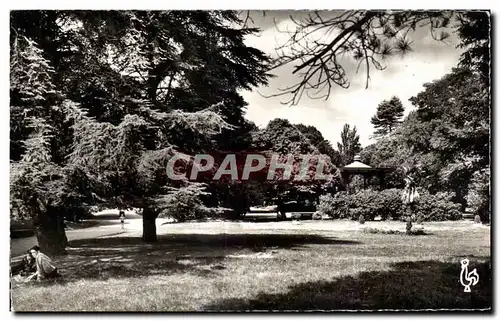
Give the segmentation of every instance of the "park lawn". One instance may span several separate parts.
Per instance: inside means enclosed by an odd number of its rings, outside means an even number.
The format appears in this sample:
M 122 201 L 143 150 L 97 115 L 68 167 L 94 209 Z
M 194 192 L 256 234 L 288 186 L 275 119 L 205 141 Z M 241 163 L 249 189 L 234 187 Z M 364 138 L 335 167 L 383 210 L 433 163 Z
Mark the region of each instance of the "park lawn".
M 407 235 L 368 233 L 356 229 L 328 230 L 336 222 L 321 222 L 322 229 L 316 229 L 318 222 L 292 229 L 292 222 L 282 222 L 279 229 L 261 228 L 258 222 L 250 229 L 242 230 L 237 224 L 225 225 L 224 232 L 209 227 L 194 234 L 170 224 L 168 234 L 162 235 L 158 245 L 143 245 L 137 237 L 119 237 L 71 241 L 68 257 L 55 259 L 65 275 L 63 280 L 53 284 L 13 284 L 11 292 L 13 311 L 26 311 L 214 311 L 384 309 L 455 309 L 490 308 L 491 302 L 490 228 L 469 223 L 468 228 L 456 228 L 453 222 L 431 223 L 428 235 Z M 480 280 L 470 293 L 465 293 L 459 281 L 460 261 L 465 256 L 471 261 L 470 268 L 477 268 Z M 397 229 L 404 228 L 404 223 L 390 222 Z M 366 222 L 367 228 L 374 222 Z

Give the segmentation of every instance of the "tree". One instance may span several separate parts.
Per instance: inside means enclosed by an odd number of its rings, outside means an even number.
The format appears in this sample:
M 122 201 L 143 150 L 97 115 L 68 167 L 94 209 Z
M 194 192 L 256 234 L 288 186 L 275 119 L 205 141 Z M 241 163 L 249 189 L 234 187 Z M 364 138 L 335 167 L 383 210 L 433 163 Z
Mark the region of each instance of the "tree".
M 422 159 L 426 158 L 428 166 L 421 166 L 430 169 L 429 176 L 433 176 L 438 181 L 431 185 L 435 188 L 446 188 L 455 192 L 456 199 L 465 209 L 466 203 L 465 197 L 474 172 L 489 165 L 490 129 L 490 112 L 489 89 L 479 73 L 463 68 L 458 68 L 438 80 L 424 85 L 425 90 L 409 100 L 416 106 L 419 123 L 416 123 L 421 132 L 432 133 L 431 138 L 425 142 L 413 135 L 406 135 L 409 144 L 413 146 L 415 153 L 420 153 Z
M 489 12 L 473 11 L 467 11 L 469 12 L 461 13 L 458 17 L 459 23 L 457 29 L 458 36 L 461 40 L 459 47 L 464 50 L 461 56 L 459 66 L 469 68 L 478 72 L 481 76 L 481 79 L 488 87 L 490 83 L 491 65 L 490 67 L 491 55 L 491 17 Z
M 49 253 L 56 253 L 62 250 L 55 245 L 50 247 L 49 238 L 54 239 L 64 249 L 67 241 L 61 221 L 57 219 L 54 209 L 58 194 L 62 192 L 54 183 L 63 179 L 57 165 L 52 160 L 51 139 L 55 133 L 55 127 L 45 119 L 57 114 L 57 108 L 62 98 L 54 89 L 51 77 L 52 69 L 47 60 L 43 57 L 42 52 L 32 40 L 20 36 L 12 45 L 10 78 L 11 86 L 11 112 L 13 116 L 11 134 L 14 139 L 11 149 L 12 155 L 16 160 L 11 166 L 11 217 L 18 218 L 34 218 L 34 225 L 37 238 L 42 247 Z
M 306 135 L 299 130 L 303 126 L 292 125 L 288 120 L 282 119 L 274 119 L 263 129 L 258 131 L 254 134 L 253 145 L 256 151 L 265 152 L 270 160 L 273 154 L 281 155 L 280 162 L 284 162 L 287 155 L 294 155 L 293 164 L 290 180 L 282 180 L 282 173 L 277 171 L 277 177 L 273 180 L 269 181 L 265 180 L 263 185 L 265 189 L 273 191 L 274 196 L 300 192 L 313 195 L 318 198 L 320 194 L 330 191 L 340 184 L 340 175 L 338 169 L 331 161 L 329 155 L 321 153 L 317 147 L 313 145 Z M 323 173 L 332 175 L 332 179 L 328 181 L 316 179 L 316 173 L 319 159 L 325 160 L 324 164 Z M 296 177 L 300 175 L 302 162 L 305 157 L 310 157 L 310 166 L 304 179 L 300 180 L 295 180 Z
M 363 150 L 361 157 L 376 166 L 404 166 L 417 169 L 420 186 L 427 189 L 432 193 L 447 191 L 454 193 L 454 201 L 462 204 L 462 209 L 469 205 L 476 210 L 487 222 L 489 206 L 489 185 L 485 183 L 489 180 L 490 109 L 488 89 L 480 74 L 470 69 L 458 68 L 438 80 L 424 85 L 424 90 L 410 99 L 416 110 L 411 112 L 397 129 Z M 396 171 L 397 177 L 400 182 L 400 171 Z
M 355 126 L 351 129 L 349 124 L 345 124 L 341 133 L 341 143 L 337 143 L 338 149 L 341 155 L 342 163 L 342 167 L 350 163 L 354 160 L 354 156 L 361 151 L 361 145 L 359 142 L 359 135 L 357 134 L 357 130 Z
M 227 134 L 242 118 L 242 108 L 246 105 L 237 90 L 265 83 L 269 75 L 265 72 L 268 58 L 259 50 L 245 46 L 242 39 L 256 29 L 236 29 L 227 26 L 239 22 L 234 12 L 218 11 L 205 12 L 195 11 L 12 11 L 11 16 L 11 47 L 23 37 L 34 43 L 54 70 L 52 81 L 65 103 L 53 109 L 60 113 L 58 118 L 45 114 L 40 117 L 57 129 L 58 135 L 43 134 L 50 142 L 51 160 L 56 164 L 55 171 L 62 177 L 60 187 L 70 195 L 75 194 L 71 204 L 93 203 L 108 206 L 143 207 L 144 239 L 148 241 L 156 240 L 154 221 L 172 198 L 166 196 L 185 190 L 187 194 L 202 193 L 203 188 L 195 188 L 192 182 L 171 182 L 165 174 L 165 164 L 174 153 L 194 153 L 206 150 L 215 136 Z M 22 116 L 27 107 L 16 102 L 16 95 L 11 87 L 11 109 L 15 115 L 12 119 L 11 141 L 12 159 L 16 168 L 23 158 L 32 158 L 35 153 L 21 144 L 31 133 Z M 30 202 L 36 205 L 45 194 L 18 197 L 13 193 L 15 206 L 21 207 Z M 32 79 L 35 74 L 21 67 Z M 56 176 L 51 174 L 49 181 L 54 184 Z M 20 182 L 23 174 L 12 177 Z M 11 49 L 11 58 L 19 53 Z M 48 243 L 59 243 L 56 238 Z
M 339 166 L 341 162 L 340 156 L 339 152 L 334 149 L 329 141 L 325 139 L 319 130 L 315 127 L 310 125 L 308 126 L 301 124 L 296 124 L 295 127 L 308 138 L 311 143 L 316 147 L 317 147 L 319 152 L 329 156 L 333 164 Z
M 484 73 L 489 75 L 489 69 L 484 62 L 489 61 L 489 41 L 491 21 L 489 11 L 468 12 L 462 11 L 330 11 L 321 12 L 313 11 L 305 19 L 293 20 L 296 28 L 290 30 L 277 30 L 289 37 L 288 41 L 276 48 L 278 56 L 275 61 L 274 68 L 289 64 L 295 64 L 293 74 L 300 76 L 300 80 L 293 85 L 281 89 L 275 96 L 285 96 L 289 97 L 282 103 L 296 105 L 305 92 L 312 99 L 328 99 L 334 85 L 347 89 L 350 85 L 344 65 L 347 59 L 357 61 L 357 71 L 362 65 L 366 73 L 366 88 L 369 84 L 371 70 L 382 70 L 386 68 L 388 57 L 398 54 L 403 55 L 413 50 L 411 35 L 417 28 L 428 28 L 431 35 L 436 41 L 444 41 L 449 38 L 451 32 L 457 31 L 462 41 L 460 46 L 467 49 L 462 56 L 462 62 L 466 64 L 480 57 Z
M 148 132 L 148 139 L 143 139 L 143 147 L 147 150 L 155 150 L 175 143 L 177 152 L 189 154 L 211 151 L 215 148 L 233 148 L 227 144 L 222 144 L 235 128 L 242 128 L 246 125 L 242 119 L 242 109 L 246 104 L 236 90 L 263 83 L 268 75 L 264 72 L 267 59 L 260 51 L 247 47 L 243 43 L 244 36 L 256 30 L 251 29 L 232 29 L 223 25 L 229 22 L 239 22 L 232 12 L 177 12 L 175 13 L 159 13 L 157 19 L 149 22 L 144 19 L 146 41 L 150 33 L 146 27 L 151 25 L 156 34 L 152 41 L 171 36 L 184 50 L 179 53 L 172 66 L 159 63 L 151 67 L 142 69 L 144 79 L 150 78 L 149 74 L 153 71 L 158 81 L 145 83 L 148 94 L 147 102 L 151 104 L 151 113 L 143 108 L 142 117 L 148 117 L 153 127 L 153 132 Z M 194 184 L 190 181 L 172 185 L 157 171 L 165 168 L 165 160 L 160 155 L 152 156 L 154 165 L 148 170 L 155 179 L 150 182 L 156 187 L 149 191 L 139 188 L 134 192 L 134 197 L 127 197 L 129 203 L 135 198 L 144 209 L 144 239 L 153 242 L 156 238 L 154 222 L 161 211 L 153 209 L 173 208 L 160 203 L 174 201 L 176 197 L 163 197 L 172 193 L 180 193 Z M 119 190 L 126 192 L 131 186 L 143 186 L 139 174 L 136 183 L 127 182 L 134 172 L 128 170 L 126 184 Z M 160 137 L 154 133 L 154 126 L 169 126 L 168 119 L 175 130 L 162 132 Z M 158 44 L 154 42 L 146 45 L 143 59 L 147 61 L 149 53 Z M 187 19 L 189 23 L 175 27 L 178 19 Z M 164 82 L 168 83 L 167 91 L 160 94 L 159 90 Z M 151 141 L 157 141 L 160 146 L 151 146 Z M 165 186 L 170 187 L 170 191 L 163 190 Z M 167 24 L 164 28 L 156 27 Z M 179 83 L 174 87 L 174 80 Z M 143 201 L 152 200 L 149 204 Z M 161 157 L 156 162 L 155 157 Z M 177 215 L 171 211 L 170 215 Z M 189 193 L 189 195 L 202 196 Z M 144 196 L 151 194 L 149 198 Z
M 399 98 L 395 96 L 388 100 L 384 100 L 378 105 L 376 114 L 372 117 L 371 122 L 377 130 L 373 133 L 377 136 L 385 135 L 392 132 L 396 126 L 400 123 L 402 118 L 404 114 L 404 108 Z

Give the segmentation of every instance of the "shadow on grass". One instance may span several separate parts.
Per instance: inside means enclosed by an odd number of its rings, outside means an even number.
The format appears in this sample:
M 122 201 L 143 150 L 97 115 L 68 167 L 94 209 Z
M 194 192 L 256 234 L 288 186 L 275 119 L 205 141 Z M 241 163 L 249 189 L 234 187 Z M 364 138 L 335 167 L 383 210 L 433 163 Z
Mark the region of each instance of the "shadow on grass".
M 54 261 L 59 268 L 63 276 L 57 283 L 75 281 L 82 279 L 98 279 L 140 277 L 155 275 L 168 275 L 180 273 L 187 273 L 202 276 L 212 276 L 225 268 L 223 261 L 231 255 L 245 253 L 251 255 L 256 252 L 263 252 L 286 248 L 298 248 L 310 244 L 331 244 L 344 245 L 355 244 L 359 242 L 340 240 L 313 235 L 259 234 L 225 234 L 220 235 L 202 234 L 180 234 L 159 236 L 159 242 L 154 244 L 147 244 L 137 237 L 117 237 L 74 240 L 69 242 L 68 256 L 54 257 Z
M 471 293 L 464 293 L 464 288 L 459 282 L 460 266 L 459 261 L 452 263 L 445 263 L 438 261 L 419 261 L 417 262 L 403 262 L 394 264 L 391 271 L 376 271 L 364 272 L 354 277 L 350 276 L 344 277 L 331 282 L 323 281 L 299 284 L 291 287 L 287 293 L 281 294 L 270 294 L 262 293 L 253 299 L 248 300 L 236 298 L 217 301 L 203 308 L 209 311 L 231 311 L 310 310 L 371 310 L 394 309 L 475 309 L 490 308 L 492 304 L 492 294 L 491 263 L 470 263 L 469 271 L 476 268 L 480 278 L 479 283 L 471 288 Z
M 311 234 L 169 234 L 158 236 L 158 244 L 146 244 L 138 237 L 124 237 L 102 238 L 74 240 L 69 242 L 69 247 L 101 247 L 106 248 L 110 247 L 133 246 L 144 246 L 177 249 L 181 250 L 185 252 L 186 247 L 207 247 L 213 249 L 236 249 L 243 248 L 260 249 L 264 250 L 270 247 L 291 248 L 315 244 L 336 244 L 340 245 L 357 244 L 361 242 L 346 240 L 341 240 L 331 237 L 327 237 Z

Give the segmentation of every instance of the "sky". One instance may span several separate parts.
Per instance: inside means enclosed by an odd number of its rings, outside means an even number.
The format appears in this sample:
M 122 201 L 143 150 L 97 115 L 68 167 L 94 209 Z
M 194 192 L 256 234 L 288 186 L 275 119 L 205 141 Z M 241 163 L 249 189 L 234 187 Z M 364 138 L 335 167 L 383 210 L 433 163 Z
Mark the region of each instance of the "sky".
M 396 96 L 400 98 L 405 108 L 405 115 L 414 108 L 408 100 L 423 90 L 423 84 L 441 78 L 458 64 L 460 52 L 456 47 L 458 40 L 453 33 L 446 43 L 438 42 L 432 38 L 428 28 L 418 28 L 411 36 L 413 51 L 403 57 L 397 55 L 386 60 L 387 69 L 380 71 L 370 68 L 370 87 L 366 89 L 366 73 L 362 66 L 356 74 L 356 65 L 348 63 L 344 65 L 350 81 L 350 88 L 346 89 L 339 87 L 334 88 L 328 100 L 322 99 L 314 100 L 304 96 L 298 104 L 294 106 L 281 104 L 287 97 L 266 98 L 261 95 L 277 94 L 283 86 L 293 84 L 296 79 L 291 73 L 295 64 L 286 65 L 273 73 L 277 76 L 270 81 L 269 86 L 263 86 L 251 91 L 241 92 L 248 105 L 245 117 L 260 127 L 266 126 L 269 121 L 275 118 L 284 118 L 295 124 L 314 125 L 335 148 L 340 139 L 340 133 L 345 123 L 356 126 L 362 146 L 366 146 L 373 142 L 370 138 L 374 130 L 370 122 L 371 117 L 375 114 L 377 106 L 382 100 Z M 267 11 L 264 17 L 261 12 L 253 11 L 251 15 L 254 25 L 262 31 L 257 35 L 248 36 L 245 40 L 247 45 L 257 48 L 274 57 L 276 45 L 282 44 L 288 39 L 287 35 L 277 31 L 276 24 L 279 30 L 294 29 L 290 14 L 296 19 L 307 17 L 307 11 Z

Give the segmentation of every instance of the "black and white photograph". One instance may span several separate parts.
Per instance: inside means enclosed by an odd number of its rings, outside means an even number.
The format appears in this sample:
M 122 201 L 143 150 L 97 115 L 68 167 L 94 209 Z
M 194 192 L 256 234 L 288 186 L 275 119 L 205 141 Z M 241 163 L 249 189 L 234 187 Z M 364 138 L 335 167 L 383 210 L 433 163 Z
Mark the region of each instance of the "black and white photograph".
M 88 10 L 9 10 L 9 210 L 10 214 L 9 299 L 11 312 L 241 312 L 468 312 L 493 313 L 491 152 L 492 142 L 492 41 L 494 12 L 485 7 L 472 10 L 365 9 L 305 10 Z

